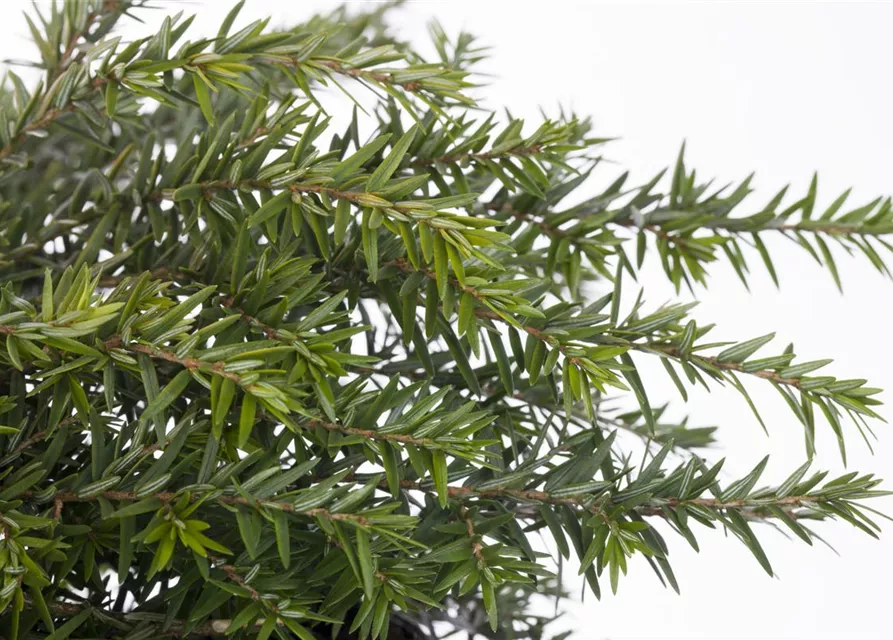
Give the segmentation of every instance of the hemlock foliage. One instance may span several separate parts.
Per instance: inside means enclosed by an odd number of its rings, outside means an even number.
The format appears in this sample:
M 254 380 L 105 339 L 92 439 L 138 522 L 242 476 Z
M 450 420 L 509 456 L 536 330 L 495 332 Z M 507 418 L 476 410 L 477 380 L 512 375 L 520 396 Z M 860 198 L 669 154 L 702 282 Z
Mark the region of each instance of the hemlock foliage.
M 7 638 L 232 635 L 239 637 L 423 637 L 434 627 L 497 638 L 551 638 L 546 619 L 525 611 L 532 593 L 561 595 L 553 572 L 572 556 L 594 595 L 617 589 L 622 575 L 650 565 L 660 580 L 678 590 L 668 551 L 706 526 L 730 531 L 771 575 L 758 535 L 769 522 L 812 545 L 814 520 L 841 520 L 876 536 L 875 512 L 863 500 L 883 494 L 873 476 L 852 472 L 832 480 L 804 465 L 785 478 L 763 479 L 764 460 L 746 477 L 731 480 L 700 455 L 715 431 L 665 419 L 663 403 L 644 388 L 636 365 L 657 358 L 684 398 L 692 386 L 730 385 L 756 413 L 746 386 L 773 385 L 804 429 L 808 459 L 817 429 L 832 429 L 841 446 L 875 418 L 877 388 L 824 373 L 826 362 L 768 348 L 772 335 L 717 344 L 688 304 L 651 305 L 630 293 L 643 259 L 658 260 L 676 287 L 706 284 L 708 264 L 728 260 L 746 285 L 755 259 L 777 278 L 764 238 L 784 234 L 838 277 L 831 246 L 863 254 L 882 272 L 893 216 L 889 198 L 851 208 L 844 194 L 823 211 L 816 206 L 816 183 L 798 200 L 781 193 L 764 206 L 745 204 L 751 179 L 721 190 L 699 180 L 680 157 L 672 173 L 632 186 L 625 173 L 600 194 L 584 193 L 607 140 L 593 137 L 588 121 L 566 115 L 532 124 L 475 108 L 472 69 L 484 53 L 467 33 L 452 39 L 435 25 L 433 62 L 392 36 L 382 22 L 387 6 L 356 15 L 339 10 L 288 30 L 257 21 L 236 29 L 238 5 L 213 37 L 200 37 L 182 15 L 166 18 L 157 33 L 128 43 L 115 35 L 115 25 L 141 10 L 140 0 L 74 0 L 31 12 L 29 20 L 44 79 L 31 88 L 9 70 L 0 101 L 0 568 L 0 625 Z M 342 91 L 357 102 L 353 120 L 334 119 L 325 108 Z

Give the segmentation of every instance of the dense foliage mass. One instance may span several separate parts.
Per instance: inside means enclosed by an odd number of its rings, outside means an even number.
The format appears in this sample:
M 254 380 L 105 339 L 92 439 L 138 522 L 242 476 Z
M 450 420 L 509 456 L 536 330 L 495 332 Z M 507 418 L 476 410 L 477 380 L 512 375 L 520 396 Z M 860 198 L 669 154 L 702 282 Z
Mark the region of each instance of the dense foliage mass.
M 748 261 L 758 256 L 776 278 L 765 236 L 789 236 L 838 277 L 829 244 L 865 254 L 882 272 L 893 211 L 889 199 L 846 210 L 846 193 L 820 212 L 815 189 L 788 205 L 783 193 L 748 216 L 741 213 L 750 182 L 714 191 L 679 159 L 670 177 L 631 187 L 625 174 L 596 195 L 582 193 L 607 141 L 592 136 L 588 121 L 565 115 L 533 125 L 474 108 L 471 70 L 483 53 L 467 33 L 453 39 L 433 27 L 433 63 L 386 31 L 382 8 L 352 16 L 340 10 L 286 30 L 257 21 L 236 29 L 238 5 L 212 38 L 190 32 L 190 19 L 169 16 L 151 36 L 127 43 L 115 35 L 115 25 L 141 9 L 139 0 L 70 0 L 29 16 L 43 79 L 31 88 L 10 70 L 0 100 L 0 633 L 9 638 L 119 637 L 234 634 L 240 637 L 425 637 L 434 628 L 498 638 L 547 638 L 547 621 L 526 609 L 532 593 L 562 596 L 553 572 L 572 556 L 596 597 L 635 565 L 677 588 L 664 535 L 670 533 L 697 548 L 696 530 L 720 526 L 738 538 L 772 574 L 756 532 L 769 521 L 812 545 L 814 520 L 839 519 L 876 536 L 873 510 L 862 501 L 881 494 L 874 477 L 853 472 L 833 480 L 804 466 L 767 484 L 761 478 L 765 460 L 743 478 L 729 479 L 697 452 L 713 441 L 714 430 L 670 422 L 643 386 L 636 365 L 659 359 L 685 399 L 691 385 L 730 385 L 752 406 L 745 384 L 774 385 L 805 429 L 807 459 L 813 454 L 815 428 L 834 430 L 844 456 L 844 431 L 868 429 L 878 389 L 823 373 L 827 360 L 799 360 L 791 349 L 757 355 L 773 336 L 716 344 L 685 303 L 656 308 L 622 293 L 652 251 L 677 288 L 706 282 L 706 264 L 726 259 L 747 283 Z M 342 91 L 357 102 L 353 120 L 337 121 L 325 108 Z

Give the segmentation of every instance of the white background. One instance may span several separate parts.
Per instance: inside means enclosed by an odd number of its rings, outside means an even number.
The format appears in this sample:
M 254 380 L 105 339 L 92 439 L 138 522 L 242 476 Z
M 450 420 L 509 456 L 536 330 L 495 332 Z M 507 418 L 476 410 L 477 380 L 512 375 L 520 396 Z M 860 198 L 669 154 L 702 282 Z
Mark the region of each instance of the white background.
M 893 5 L 880 3 L 696 3 L 476 2 L 415 2 L 394 14 L 400 33 L 425 41 L 427 21 L 435 15 L 450 33 L 470 29 L 494 50 L 484 69 L 497 75 L 481 93 L 487 107 L 506 105 L 535 124 L 539 105 L 554 111 L 559 103 L 594 117 L 599 135 L 623 137 L 606 152 L 620 166 L 603 170 L 604 181 L 628 167 L 639 183 L 673 161 L 682 139 L 687 139 L 688 159 L 702 177 L 716 176 L 719 182 L 740 179 L 755 169 L 757 190 L 742 211 L 751 214 L 787 182 L 802 196 L 814 169 L 819 171 L 820 207 L 851 185 L 858 204 L 893 191 L 893 180 L 889 27 L 893 22 Z M 633 563 L 618 595 L 572 603 L 564 623 L 581 638 L 891 638 L 889 577 L 893 567 L 893 528 L 878 542 L 844 524 L 821 524 L 816 528 L 841 554 L 789 540 L 763 526 L 758 530 L 779 578 L 771 580 L 742 545 L 719 534 L 700 533 L 702 552 L 697 556 L 681 539 L 671 538 L 671 557 L 683 591 L 681 596 L 662 588 L 644 561 Z M 782 238 L 770 243 L 783 284 L 777 292 L 754 254 L 751 293 L 746 292 L 726 264 L 713 266 L 709 292 L 697 290 L 699 323 L 717 322 L 717 339 L 745 339 L 777 330 L 779 351 L 791 340 L 803 359 L 835 358 L 828 372 L 839 377 L 866 377 L 877 386 L 893 388 L 892 283 L 882 278 L 863 257 L 838 256 L 845 297 L 805 252 Z M 727 471 L 744 475 L 766 452 L 773 455 L 764 480 L 778 481 L 804 460 L 802 431 L 774 390 L 763 384 L 748 384 L 772 434 L 767 439 L 739 396 L 726 388 L 693 395 L 686 407 L 663 374 L 648 367 L 645 380 L 653 401 L 672 399 L 674 415 L 691 414 L 693 425 L 720 425 L 720 445 L 709 457 L 728 456 Z M 163 10 L 140 13 L 147 25 L 129 24 L 127 35 L 151 34 L 171 6 L 200 14 L 190 33 L 214 35 L 229 2 L 162 2 Z M 893 436 L 879 423 L 875 456 L 871 456 L 853 428 L 850 433 L 850 468 L 893 476 Z M 20 12 L 24 2 L 3 2 L 0 30 L 0 57 L 34 57 Z M 334 4 L 317 1 L 249 1 L 239 22 L 272 14 L 274 25 L 293 22 Z M 653 258 L 642 280 L 653 306 L 675 296 Z M 817 467 L 843 471 L 829 428 L 820 432 Z M 871 505 L 893 512 L 893 499 Z M 578 581 L 567 586 L 579 595 Z

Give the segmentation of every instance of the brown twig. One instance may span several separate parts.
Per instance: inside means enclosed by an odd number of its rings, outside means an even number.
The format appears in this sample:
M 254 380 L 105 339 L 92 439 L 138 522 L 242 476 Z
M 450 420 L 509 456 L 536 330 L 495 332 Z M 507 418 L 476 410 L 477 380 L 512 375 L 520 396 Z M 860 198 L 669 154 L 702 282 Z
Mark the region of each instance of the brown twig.
M 210 372 L 241 385 L 242 377 L 235 373 L 226 371 L 224 361 L 208 362 L 187 356 L 181 357 L 169 351 L 146 344 L 134 343 L 127 345 L 120 345 L 120 336 L 115 336 L 105 343 L 106 348 L 123 348 L 128 351 L 145 354 L 153 358 L 176 363 L 191 371 L 200 370 Z
M 762 498 L 758 500 L 743 499 L 726 501 L 708 498 L 682 499 L 676 497 L 654 498 L 659 504 L 642 505 L 632 508 L 637 514 L 645 516 L 664 516 L 661 505 L 674 509 L 687 504 L 713 510 L 737 510 L 762 519 L 776 517 L 765 509 L 770 506 L 791 509 L 826 502 L 829 498 L 812 495 L 798 495 L 771 499 Z M 546 491 L 497 487 L 483 489 L 470 486 L 447 486 L 447 494 L 452 499 L 483 498 L 488 499 L 507 498 L 521 502 L 571 506 L 597 514 L 603 511 L 598 505 L 592 504 L 593 496 L 585 494 L 556 496 Z M 371 526 L 370 521 L 362 515 L 343 513 L 333 513 L 323 508 L 315 508 L 303 511 L 297 510 L 292 502 L 246 498 L 241 496 L 222 495 L 214 499 L 221 504 L 254 507 L 266 507 L 299 515 L 336 521 L 346 521 L 361 526 Z M 164 504 L 174 502 L 179 496 L 174 492 L 163 492 L 141 496 L 129 491 L 105 491 L 97 494 L 84 496 L 73 492 L 64 491 L 55 494 L 52 499 L 59 509 L 70 503 L 92 503 L 101 498 L 114 502 L 131 502 L 154 497 Z M 402 489 L 432 493 L 437 492 L 434 486 L 420 481 L 403 480 L 399 483 Z M 34 492 L 27 491 L 19 495 L 17 499 L 34 499 Z M 201 494 L 194 494 L 193 500 L 200 500 Z M 382 489 L 387 489 L 387 482 L 382 482 Z
M 545 491 L 499 488 L 480 489 L 473 487 L 449 486 L 447 490 L 450 498 L 461 499 L 472 497 L 485 498 L 511 498 L 521 501 L 559 505 L 565 505 L 584 509 L 594 514 L 602 512 L 597 505 L 589 504 L 593 497 L 588 495 L 555 496 Z M 775 517 L 772 513 L 761 511 L 768 506 L 777 506 L 783 508 L 799 507 L 826 501 L 824 497 L 804 495 L 777 498 L 769 502 L 762 500 L 749 501 L 745 499 L 724 502 L 720 500 L 703 498 L 683 500 L 678 498 L 654 498 L 664 505 L 674 509 L 684 505 L 694 505 L 715 510 L 735 510 L 744 511 L 761 518 L 770 518 Z M 436 491 L 435 487 L 416 481 L 401 481 L 401 488 L 431 493 Z M 651 505 L 644 505 L 633 508 L 637 513 L 644 516 L 664 516 L 659 506 Z
M 486 209 L 506 212 L 516 218 L 536 226 L 552 237 L 563 239 L 567 239 L 569 243 L 580 246 L 590 244 L 589 238 L 572 234 L 547 221 L 547 216 L 543 214 L 536 215 L 518 210 L 507 203 L 499 203 L 491 202 L 484 205 Z M 684 246 L 690 244 L 687 238 L 666 232 L 657 225 L 645 225 L 640 228 L 648 231 L 673 244 Z M 615 224 L 626 227 L 634 226 L 633 221 L 619 221 L 611 220 L 608 224 Z
M 435 440 L 428 438 L 420 438 L 402 434 L 383 433 L 370 429 L 362 429 L 335 424 L 316 419 L 314 419 L 300 426 L 310 429 L 318 427 L 331 431 L 335 431 L 349 435 L 357 435 L 369 440 L 399 442 L 403 444 L 409 444 L 429 448 L 442 448 L 442 445 Z
M 534 155 L 542 150 L 542 145 L 537 144 L 529 146 L 520 146 L 501 152 L 461 153 L 447 154 L 431 158 L 418 159 L 411 164 L 414 166 L 428 166 L 440 163 L 448 164 L 460 162 L 466 160 L 474 161 L 495 160 L 507 157 L 520 156 L 527 156 Z
M 291 502 L 270 500 L 250 499 L 239 496 L 230 496 L 224 495 L 214 498 L 218 503 L 229 505 L 238 505 L 252 507 L 267 507 L 295 514 L 335 521 L 348 521 L 361 526 L 370 526 L 369 520 L 363 516 L 354 514 L 342 513 L 333 513 L 323 508 L 315 508 L 307 510 L 297 510 Z M 171 492 L 162 492 L 145 495 L 138 495 L 134 492 L 124 491 L 106 491 L 89 495 L 79 495 L 75 492 L 63 491 L 55 494 L 52 499 L 58 504 L 81 503 L 93 503 L 101 498 L 115 502 L 130 502 L 154 498 L 165 504 L 171 503 L 179 497 L 177 493 Z M 33 499 L 34 492 L 27 491 L 19 495 L 19 499 Z M 194 494 L 193 500 L 200 499 L 200 494 Z
M 319 60 L 315 62 L 314 66 L 322 66 L 333 72 L 360 80 L 374 81 L 374 82 L 402 87 L 405 91 L 414 92 L 419 91 L 423 87 L 418 81 L 410 81 L 402 82 L 395 80 L 392 74 L 364 69 L 347 68 L 341 63 L 335 60 Z M 294 65 L 299 66 L 300 63 L 296 61 Z
M 364 207 L 364 201 L 368 201 L 370 194 L 363 192 L 341 190 L 316 184 L 294 183 L 279 187 L 294 193 L 311 193 L 324 194 L 333 199 L 344 199 Z M 272 181 L 264 180 L 247 179 L 238 181 L 224 180 L 215 180 L 198 183 L 201 188 L 206 199 L 210 198 L 212 193 L 217 190 L 238 190 L 243 188 L 260 189 L 268 189 L 277 188 Z M 173 200 L 175 189 L 156 190 L 148 195 L 148 199 L 157 201 L 166 200 Z
M 893 230 L 884 228 L 874 229 L 851 225 L 830 222 L 826 224 L 818 224 L 814 221 L 792 223 L 749 229 L 742 229 L 736 224 L 739 218 L 733 218 L 727 223 L 723 224 L 723 219 L 717 219 L 717 223 L 698 228 L 712 230 L 723 230 L 729 233 L 756 233 L 770 231 L 825 234 L 835 236 L 861 235 L 866 236 L 877 236 L 891 234 Z M 533 214 L 516 209 L 509 203 L 490 202 L 483 206 L 489 210 L 503 211 L 519 219 L 536 226 L 552 237 L 568 240 L 571 244 L 580 245 L 588 244 L 588 238 L 570 233 L 548 222 L 548 212 Z M 697 237 L 669 232 L 657 224 L 647 224 L 640 226 L 632 219 L 612 219 L 604 224 L 646 231 L 651 233 L 667 242 L 684 248 L 691 245 Z
M 714 357 L 685 354 L 679 349 L 674 346 L 651 343 L 630 343 L 633 349 L 645 352 L 657 351 L 679 360 L 689 361 L 695 364 L 702 363 L 714 368 L 722 370 L 743 373 L 771 381 L 777 384 L 800 388 L 801 379 L 780 376 L 775 371 L 769 370 L 746 371 L 741 363 L 718 360 Z
M 459 517 L 466 523 L 466 532 L 471 544 L 472 554 L 478 563 L 479 567 L 486 565 L 486 560 L 483 554 L 483 546 L 479 537 L 476 533 L 472 516 L 469 509 L 465 505 L 461 505 L 459 509 Z
M 220 569 L 226 574 L 228 579 L 246 590 L 250 592 L 252 600 L 260 600 L 260 593 L 245 581 L 245 580 L 235 567 L 227 563 L 222 559 L 209 554 L 208 558 L 217 565 L 215 566 Z

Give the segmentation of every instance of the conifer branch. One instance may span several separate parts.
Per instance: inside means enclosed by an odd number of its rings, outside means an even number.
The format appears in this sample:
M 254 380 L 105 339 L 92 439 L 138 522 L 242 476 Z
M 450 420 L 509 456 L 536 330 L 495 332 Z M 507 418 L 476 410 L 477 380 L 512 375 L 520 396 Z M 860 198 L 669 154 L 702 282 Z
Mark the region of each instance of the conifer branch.
M 509 157 L 522 157 L 535 155 L 543 149 L 543 145 L 539 144 L 529 145 L 530 146 L 520 145 L 501 151 L 496 151 L 473 153 L 458 153 L 446 154 L 430 158 L 420 158 L 412 162 L 412 166 L 418 166 L 422 167 L 440 163 L 445 164 L 459 163 L 469 161 L 491 161 Z
M 719 370 L 731 371 L 743 373 L 771 381 L 777 384 L 799 388 L 800 384 L 799 378 L 781 376 L 773 370 L 747 370 L 740 362 L 727 362 L 714 357 L 683 353 L 679 348 L 654 342 L 641 343 L 625 340 L 624 330 L 617 330 L 616 335 L 622 344 L 634 350 L 650 354 L 659 353 L 680 361 L 685 361 Z M 529 324 L 518 324 L 522 330 L 545 344 L 556 346 L 563 354 L 575 346 L 557 343 L 555 336 Z M 487 297 L 473 287 L 464 285 L 455 280 L 450 280 L 450 284 L 459 290 L 471 295 L 480 302 L 485 302 Z M 474 312 L 478 317 L 505 323 L 509 323 L 505 316 L 485 308 L 477 308 Z M 404 272 L 417 272 L 406 260 L 399 259 L 391 263 Z M 420 270 L 428 279 L 435 280 L 437 276 L 432 270 Z M 568 359 L 575 364 L 581 364 L 577 356 L 568 355 Z M 612 335 L 606 331 L 605 335 Z
M 220 495 L 212 500 L 225 505 L 237 505 L 255 508 L 261 507 L 284 511 L 298 515 L 334 521 L 348 521 L 360 526 L 370 526 L 370 521 L 362 515 L 346 513 L 333 513 L 323 508 L 315 508 L 304 510 L 296 510 L 292 502 L 254 499 L 240 496 Z M 114 502 L 135 502 L 149 498 L 153 498 L 164 504 L 169 504 L 181 497 L 177 493 L 169 492 L 150 493 L 146 495 L 125 491 L 105 491 L 95 494 L 86 495 L 75 492 L 60 491 L 52 495 L 52 500 L 56 503 L 64 504 L 77 503 L 92 503 L 102 499 Z M 20 497 L 24 499 L 30 499 L 35 497 L 33 493 L 25 492 Z M 201 497 L 197 494 L 194 499 Z
M 661 176 L 629 190 L 625 173 L 599 194 L 586 193 L 607 139 L 593 136 L 591 120 L 563 112 L 530 128 L 520 119 L 472 109 L 470 70 L 484 53 L 471 36 L 433 28 L 434 63 L 388 32 L 385 7 L 355 15 L 342 9 L 277 32 L 261 19 L 234 30 L 240 2 L 213 35 L 189 31 L 191 18 L 169 17 L 148 37 L 121 43 L 112 28 L 143 1 L 80 0 L 51 6 L 31 27 L 46 81 L 31 89 L 10 71 L 12 88 L 0 103 L 0 586 L 0 628 L 36 636 L 99 637 L 113 627 L 126 635 L 327 636 L 386 638 L 395 625 L 453 630 L 492 639 L 510 632 L 519 640 L 545 640 L 545 620 L 526 611 L 527 601 L 550 588 L 549 568 L 527 538 L 541 531 L 558 556 L 577 559 L 588 587 L 600 598 L 604 579 L 615 592 L 633 557 L 646 556 L 662 581 L 677 588 L 664 533 L 698 547 L 694 524 L 724 527 L 773 573 L 752 523 L 767 522 L 812 545 L 811 520 L 833 520 L 879 535 L 868 500 L 887 495 L 874 475 L 851 472 L 831 480 L 803 465 L 777 486 L 759 486 L 767 461 L 728 484 L 692 450 L 712 443 L 717 431 L 676 421 L 638 373 L 641 356 L 657 356 L 684 401 L 694 386 L 732 385 L 763 423 L 744 383 L 757 378 L 775 387 L 804 431 L 808 459 L 814 455 L 816 420 L 827 422 L 846 462 L 847 417 L 868 436 L 880 402 L 868 381 L 825 375 L 826 360 L 802 361 L 793 350 L 758 356 L 774 335 L 712 343 L 687 303 L 669 303 L 654 309 L 624 293 L 624 281 L 655 253 L 674 286 L 706 284 L 707 266 L 724 256 L 747 284 L 746 250 L 754 248 L 775 281 L 778 275 L 763 239 L 773 233 L 793 240 L 839 279 L 832 247 L 861 253 L 885 275 L 893 208 L 889 198 L 844 211 L 845 193 L 823 211 L 816 209 L 816 182 L 792 205 L 780 194 L 751 216 L 738 213 L 751 181 L 712 192 L 679 157 L 666 189 Z M 368 89 L 355 102 L 371 119 L 325 113 L 315 93 L 348 78 Z M 627 434 L 645 458 L 636 469 Z
M 833 503 L 836 499 L 813 495 L 798 495 L 775 498 L 760 498 L 723 501 L 719 499 L 704 498 L 684 499 L 673 497 L 653 499 L 656 504 L 648 504 L 635 507 L 631 510 L 642 516 L 666 518 L 666 514 L 661 507 L 676 509 L 687 506 L 699 507 L 716 512 L 732 510 L 740 512 L 750 519 L 758 520 L 771 519 L 782 517 L 815 519 L 819 514 L 811 508 L 827 503 Z M 507 498 L 523 503 L 537 503 L 553 505 L 566 505 L 596 514 L 604 513 L 606 507 L 594 502 L 594 497 L 587 495 L 565 495 L 557 496 L 544 491 L 501 488 L 478 489 L 472 486 L 448 486 L 449 497 L 460 501 L 472 498 L 492 499 Z M 401 486 L 406 489 L 434 493 L 435 489 L 431 484 L 412 481 L 402 481 Z M 769 511 L 770 506 L 785 510 L 783 515 L 779 515 L 778 511 Z M 802 512 L 790 511 L 798 507 L 805 507 L 809 510 Z M 538 517 L 527 512 L 522 512 L 527 517 Z
M 735 510 L 754 520 L 773 519 L 781 517 L 815 519 L 823 514 L 814 509 L 826 503 L 831 504 L 841 501 L 839 497 L 807 494 L 779 497 L 763 497 L 728 500 L 713 498 L 699 498 L 657 497 L 649 504 L 634 507 L 632 511 L 642 516 L 666 518 L 666 513 L 661 507 L 672 509 L 689 506 L 698 507 L 716 512 Z M 527 503 L 570 506 L 595 514 L 604 513 L 609 507 L 595 501 L 593 496 L 585 494 L 559 496 L 545 491 L 514 489 L 504 487 L 482 488 L 449 485 L 446 494 L 453 500 L 464 501 L 472 498 L 493 499 L 506 498 L 523 504 Z M 293 503 L 287 501 L 254 499 L 239 496 L 221 495 L 211 500 L 220 504 L 272 509 L 309 517 L 335 521 L 345 521 L 366 527 L 372 524 L 368 519 L 358 514 L 332 513 L 323 508 L 296 510 Z M 100 499 L 116 502 L 134 502 L 153 498 L 164 504 L 169 504 L 180 498 L 179 494 L 172 492 L 161 492 L 147 495 L 124 491 L 106 491 L 91 495 L 62 491 L 52 495 L 53 502 L 59 504 L 93 503 Z M 399 483 L 402 489 L 436 494 L 436 488 L 429 482 L 404 480 Z M 29 500 L 35 497 L 31 492 L 25 492 L 19 498 Z M 466 523 L 467 509 L 463 505 L 460 510 Z M 771 507 L 784 510 L 784 516 L 777 511 L 769 511 Z M 799 507 L 807 508 L 805 512 L 791 511 Z M 383 481 L 380 486 L 386 490 L 389 486 Z M 532 517 L 527 512 L 521 511 L 523 517 Z M 468 537 L 475 537 L 472 529 Z M 876 492 L 879 497 L 887 492 Z M 200 499 L 199 493 L 192 500 Z

